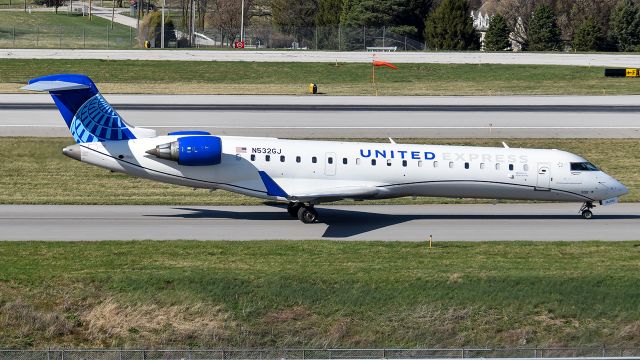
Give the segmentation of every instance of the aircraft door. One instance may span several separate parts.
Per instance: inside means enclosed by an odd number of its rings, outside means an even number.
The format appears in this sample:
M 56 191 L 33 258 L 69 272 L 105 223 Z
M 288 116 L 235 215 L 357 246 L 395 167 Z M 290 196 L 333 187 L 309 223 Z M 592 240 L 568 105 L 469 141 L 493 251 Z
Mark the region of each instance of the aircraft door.
M 537 180 L 535 190 L 544 191 L 550 191 L 550 171 L 551 167 L 550 167 L 549 163 L 538 163 Z
M 330 176 L 334 176 L 336 173 L 336 166 L 337 161 L 335 153 L 326 152 L 325 157 L 325 175 Z

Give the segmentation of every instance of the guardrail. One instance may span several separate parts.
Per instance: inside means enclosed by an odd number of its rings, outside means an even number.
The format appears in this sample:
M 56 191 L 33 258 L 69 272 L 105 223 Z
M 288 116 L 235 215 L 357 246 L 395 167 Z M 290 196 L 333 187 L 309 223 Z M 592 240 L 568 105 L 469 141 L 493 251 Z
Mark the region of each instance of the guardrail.
M 336 359 L 454 359 L 471 358 L 534 359 L 538 358 L 553 359 L 623 359 L 627 360 L 640 359 L 640 348 L 602 348 L 524 348 L 502 349 L 396 349 L 257 349 L 169 350 L 121 349 L 87 350 L 73 349 L 23 350 L 0 350 L 0 360 L 82 360 L 86 359 L 97 360 L 150 360 L 183 359 L 238 360 L 301 359 L 305 360 Z

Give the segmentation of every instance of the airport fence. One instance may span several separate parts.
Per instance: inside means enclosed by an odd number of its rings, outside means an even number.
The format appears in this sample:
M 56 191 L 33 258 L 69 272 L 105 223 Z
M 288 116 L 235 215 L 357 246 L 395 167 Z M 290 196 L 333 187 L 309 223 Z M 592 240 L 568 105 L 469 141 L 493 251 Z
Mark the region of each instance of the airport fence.
M 244 49 L 286 49 L 294 51 L 418 51 L 425 50 L 426 44 L 409 35 L 401 33 L 391 28 L 346 28 L 338 27 L 295 28 L 285 32 L 273 27 L 249 27 L 245 29 Z M 138 29 L 121 26 L 72 26 L 66 25 L 10 26 L 0 24 L 0 48 L 51 48 L 74 49 L 119 49 L 140 48 L 142 43 L 138 38 Z M 166 48 L 236 48 L 240 39 L 240 30 L 200 29 L 193 34 L 179 29 L 169 36 L 170 29 L 166 29 Z M 158 30 L 155 35 L 149 38 L 151 47 L 160 47 L 160 34 Z
M 119 27 L 111 28 L 111 26 L 97 27 L 93 26 L 89 27 L 54 25 L 47 26 L 43 25 L 32 27 L 2 26 L 0 23 L 0 48 L 36 48 L 81 49 L 85 48 L 94 49 L 125 49 L 137 46 L 136 29 Z
M 640 348 L 602 348 L 524 348 L 502 349 L 349 349 L 228 349 L 206 350 L 135 350 L 125 349 L 91 350 L 58 349 L 44 350 L 0 350 L 0 360 L 144 360 L 167 360 L 172 359 L 209 360 L 242 360 L 301 359 L 305 360 L 336 359 L 421 359 L 488 358 L 580 358 L 586 357 L 615 359 L 619 358 L 634 359 L 640 359 Z
M 426 44 L 414 35 L 403 33 L 401 29 L 393 27 L 350 27 L 334 26 L 332 27 L 314 27 L 292 28 L 285 31 L 276 27 L 249 27 L 245 29 L 245 48 L 270 49 L 310 50 L 351 51 L 420 51 L 426 49 Z M 240 29 L 229 30 L 215 29 L 197 29 L 193 46 L 200 47 L 234 47 L 240 36 Z

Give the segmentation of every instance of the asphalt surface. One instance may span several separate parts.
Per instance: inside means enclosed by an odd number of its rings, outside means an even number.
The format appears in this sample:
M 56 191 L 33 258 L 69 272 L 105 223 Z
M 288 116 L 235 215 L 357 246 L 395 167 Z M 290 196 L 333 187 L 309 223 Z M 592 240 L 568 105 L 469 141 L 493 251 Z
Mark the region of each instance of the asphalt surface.
M 221 61 L 278 62 L 368 62 L 372 61 L 374 53 L 368 52 L 313 51 L 303 50 L 296 51 L 288 50 L 283 51 L 273 50 L 264 51 L 244 50 L 182 50 L 178 49 L 166 50 L 98 50 L 76 49 L 0 49 L 0 58 L 19 59 L 93 59 L 126 60 Z M 640 55 L 620 54 L 589 54 L 510 52 L 500 53 L 469 52 L 377 52 L 375 58 L 397 63 L 498 64 L 574 65 L 583 66 L 640 67 Z
M 0 240 L 60 240 L 64 241 L 131 240 L 149 239 L 162 240 L 193 239 L 198 240 L 265 240 L 272 239 L 295 240 L 317 239 L 407 241 L 424 241 L 432 234 L 434 241 L 451 241 L 536 240 L 540 241 L 625 240 L 640 240 L 640 203 L 627 203 L 595 208 L 593 220 L 585 220 L 578 216 L 579 204 L 426 205 L 388 206 L 367 205 L 345 206 L 317 206 L 321 223 L 304 224 L 288 215 L 282 206 L 223 206 L 219 207 L 199 206 L 54 206 L 0 205 Z
M 530 137 L 565 138 L 640 138 L 640 96 L 514 96 L 476 97 L 343 97 L 321 96 L 227 96 L 203 95 L 106 95 L 107 99 L 129 123 L 142 127 L 155 128 L 159 135 L 178 130 L 204 130 L 223 135 L 268 136 L 289 138 L 440 137 L 479 138 L 526 138 Z M 0 98 L 0 136 L 68 136 L 68 131 L 50 97 L 45 94 L 2 94 Z

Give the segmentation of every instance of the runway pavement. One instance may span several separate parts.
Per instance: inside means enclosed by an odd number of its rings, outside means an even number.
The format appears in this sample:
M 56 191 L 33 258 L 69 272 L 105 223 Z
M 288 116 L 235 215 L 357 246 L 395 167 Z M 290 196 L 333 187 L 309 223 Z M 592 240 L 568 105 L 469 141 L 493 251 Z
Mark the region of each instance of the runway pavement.
M 0 58 L 14 59 L 85 59 L 124 60 L 222 61 L 279 62 L 371 62 L 373 53 L 367 52 L 288 50 L 281 51 L 277 50 L 260 51 L 250 50 L 182 50 L 178 49 L 164 50 L 99 50 L 77 49 L 0 49 Z M 375 55 L 380 59 L 397 63 L 500 64 L 568 65 L 583 66 L 640 67 L 640 55 L 620 54 L 591 54 L 512 52 L 497 53 L 483 52 L 386 52 Z
M 151 239 L 158 240 L 191 239 L 198 240 L 263 240 L 272 239 L 295 240 L 317 239 L 407 241 L 425 241 L 431 234 L 436 242 L 453 240 L 468 241 L 523 240 L 558 241 L 607 240 L 640 240 L 640 203 L 629 203 L 595 208 L 593 220 L 585 220 L 578 216 L 579 204 L 552 204 L 442 205 L 388 206 L 365 205 L 345 206 L 317 206 L 322 221 L 314 224 L 304 224 L 288 215 L 284 208 L 273 206 L 226 206 L 218 207 L 196 206 L 52 206 L 0 205 L 0 240 L 60 240 L 64 241 L 127 240 Z
M 560 138 L 640 138 L 640 96 L 519 96 L 469 97 L 353 97 L 313 96 L 230 96 L 206 95 L 106 95 L 107 99 L 127 121 L 137 126 L 153 128 L 162 134 L 178 130 L 203 130 L 222 135 L 267 136 L 290 138 L 439 137 L 482 138 L 518 138 L 537 137 Z M 41 94 L 2 94 L 0 98 L 0 136 L 68 136 L 68 130 L 49 96 Z

